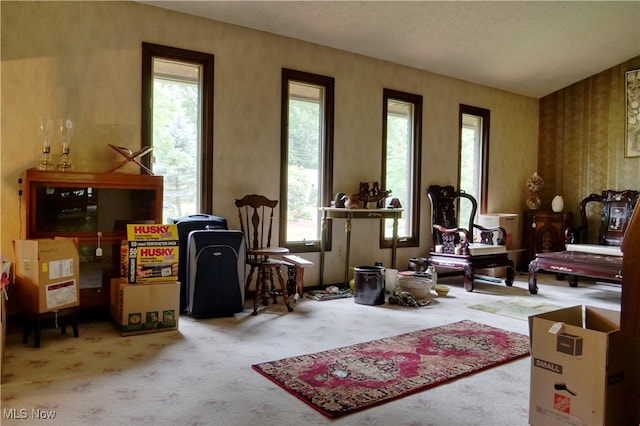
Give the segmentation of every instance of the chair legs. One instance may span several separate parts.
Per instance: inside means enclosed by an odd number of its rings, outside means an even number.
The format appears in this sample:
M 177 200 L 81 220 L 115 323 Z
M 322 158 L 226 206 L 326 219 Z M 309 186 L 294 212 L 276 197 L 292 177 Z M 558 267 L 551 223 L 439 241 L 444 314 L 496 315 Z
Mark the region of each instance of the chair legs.
M 247 279 L 245 287 L 245 293 L 246 293 L 250 285 L 255 269 L 258 269 L 256 280 L 256 286 L 253 304 L 253 310 L 252 315 L 257 315 L 258 298 L 262 300 L 264 306 L 268 305 L 270 295 L 273 299 L 273 304 L 277 303 L 277 294 L 274 288 L 272 268 L 263 268 L 252 266 Z M 277 275 L 281 292 L 288 311 L 292 313 L 293 309 L 290 304 L 285 282 L 280 266 L 274 268 Z
M 464 287 L 467 292 L 472 292 L 474 288 L 474 286 L 475 272 L 473 267 L 467 264 L 464 268 Z
M 466 265 L 464 268 L 464 287 L 467 292 L 471 292 L 474 290 L 475 268 L 471 265 Z M 506 264 L 506 275 L 505 284 L 510 287 L 513 285 L 514 279 L 514 265 L 511 260 L 507 266 Z

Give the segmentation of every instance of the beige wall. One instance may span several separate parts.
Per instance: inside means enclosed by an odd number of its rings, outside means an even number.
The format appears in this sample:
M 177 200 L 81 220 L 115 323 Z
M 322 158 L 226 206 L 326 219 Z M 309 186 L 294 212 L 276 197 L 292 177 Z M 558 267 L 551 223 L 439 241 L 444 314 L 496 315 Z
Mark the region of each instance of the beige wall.
M 40 146 L 35 128 L 38 115 L 73 117 L 77 130 L 71 147 L 77 170 L 105 171 L 119 159 L 106 143 L 136 148 L 140 146 L 141 45 L 143 41 L 215 54 L 214 213 L 228 217 L 231 227 L 238 227 L 233 200 L 249 192 L 260 192 L 272 197 L 279 197 L 280 91 L 281 68 L 286 67 L 334 77 L 336 82 L 334 191 L 355 191 L 359 181 L 380 180 L 382 90 L 386 87 L 424 96 L 421 247 L 400 250 L 398 264 L 404 267 L 409 257 L 426 254 L 430 238 L 429 204 L 424 192 L 429 183 L 455 184 L 457 173 L 458 109 L 460 103 L 491 109 L 491 158 L 489 211 L 516 212 L 524 209 L 525 180 L 537 167 L 538 101 L 533 99 L 317 45 L 130 2 L 76 2 L 42 3 L 1 1 L 2 23 L 1 222 L 1 254 L 13 258 L 11 241 L 24 235 L 17 181 L 24 170 L 37 164 Z M 377 227 L 371 223 L 353 224 L 352 264 L 370 263 L 377 260 L 390 264 L 390 251 L 377 249 Z M 342 225 L 334 226 L 336 250 L 328 256 L 327 280 L 340 281 L 343 264 L 337 253 L 344 240 Z M 309 285 L 317 281 L 318 267 L 304 274 Z M 317 263 L 317 255 L 308 256 Z

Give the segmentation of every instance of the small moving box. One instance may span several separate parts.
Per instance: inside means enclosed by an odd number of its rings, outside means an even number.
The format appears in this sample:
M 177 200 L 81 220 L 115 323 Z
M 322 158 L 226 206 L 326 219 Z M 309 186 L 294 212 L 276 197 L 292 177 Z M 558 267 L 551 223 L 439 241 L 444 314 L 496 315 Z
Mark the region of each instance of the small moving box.
M 495 227 L 501 227 L 505 229 L 506 233 L 506 249 L 509 250 L 520 248 L 519 223 L 519 215 L 514 213 L 494 213 L 492 214 L 482 214 L 478 216 L 478 225 L 488 228 Z M 478 234 L 478 229 L 473 232 Z
M 619 329 L 620 312 L 592 307 L 575 306 L 529 317 L 531 344 L 531 372 L 529 424 L 534 425 L 615 425 L 638 424 L 638 401 L 632 401 L 640 385 L 640 380 L 637 365 L 640 354 L 638 340 L 623 336 Z
M 180 284 L 176 281 L 139 284 L 129 284 L 123 280 L 115 278 L 111 282 L 111 302 L 110 307 L 112 319 L 123 336 L 173 330 L 178 328 Z
M 122 242 L 121 249 L 121 276 L 127 278 L 128 283 L 147 283 L 165 281 L 178 281 L 179 239 L 177 225 L 173 224 L 169 225 L 129 224 L 127 228 L 127 240 Z
M 514 213 L 492 213 L 488 214 L 482 214 L 478 216 L 478 225 L 488 228 L 496 227 L 500 226 L 506 230 L 506 241 L 505 245 L 510 259 L 514 262 L 514 268 L 519 262 L 519 250 L 520 244 L 519 215 Z M 491 277 L 506 277 L 506 267 L 495 268 L 479 270 L 475 272 L 479 275 L 485 275 Z M 479 231 L 475 229 L 474 233 L 479 237 Z
M 62 238 L 44 239 L 18 240 L 14 241 L 14 247 L 16 258 L 15 272 L 16 288 L 22 307 L 31 313 L 43 313 L 78 306 L 79 302 L 79 263 L 77 241 L 74 239 Z

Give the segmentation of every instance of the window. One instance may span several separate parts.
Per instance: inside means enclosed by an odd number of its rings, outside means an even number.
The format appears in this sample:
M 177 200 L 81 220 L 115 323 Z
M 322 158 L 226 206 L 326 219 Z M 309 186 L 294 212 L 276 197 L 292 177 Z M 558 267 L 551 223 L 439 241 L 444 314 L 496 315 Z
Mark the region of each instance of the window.
M 318 207 L 329 205 L 332 195 L 333 110 L 334 106 L 334 82 L 333 78 L 287 69 L 282 70 L 282 148 L 281 181 L 280 208 L 280 241 L 293 251 L 320 251 L 321 227 L 321 216 Z
M 489 132 L 490 111 L 485 109 L 460 104 L 460 135 L 459 188 L 474 196 L 478 202 L 479 213 L 487 213 L 487 208 Z M 460 208 L 460 217 L 469 217 L 471 208 L 470 204 L 462 204 Z M 463 225 L 467 227 L 468 223 Z
M 419 242 L 420 177 L 421 161 L 422 96 L 385 89 L 383 93 L 383 152 L 382 189 L 392 191 L 391 196 L 400 200 L 404 211 L 398 225 L 399 247 L 418 246 Z M 384 221 L 381 236 L 381 247 L 391 247 L 393 220 L 388 219 Z
M 212 212 L 213 140 L 213 55 L 147 43 L 143 43 L 142 86 L 142 145 L 154 147 L 152 153 L 142 159 L 155 174 L 164 176 L 163 219 L 190 214 Z

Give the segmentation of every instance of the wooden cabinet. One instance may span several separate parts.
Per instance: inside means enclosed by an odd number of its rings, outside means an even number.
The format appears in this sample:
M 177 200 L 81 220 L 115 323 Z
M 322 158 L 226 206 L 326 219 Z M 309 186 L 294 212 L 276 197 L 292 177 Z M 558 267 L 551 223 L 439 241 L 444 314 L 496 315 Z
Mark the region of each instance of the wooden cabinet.
M 523 215 L 522 241 L 524 250 L 519 267 L 520 271 L 528 271 L 529 262 L 534 259 L 537 253 L 560 251 L 565 250 L 565 231 L 567 227 L 572 226 L 573 222 L 573 217 L 572 213 L 566 212 L 556 212 L 532 210 L 526 210 Z
M 635 208 L 628 225 L 621 248 L 623 252 L 621 312 L 620 329 L 626 336 L 634 337 L 640 345 L 640 268 L 637 267 L 640 263 L 640 208 Z
M 109 284 L 111 278 L 119 276 L 120 244 L 126 237 L 126 223 L 162 223 L 163 177 L 158 176 L 111 173 L 59 172 L 28 169 L 23 175 L 23 191 L 26 202 L 26 238 L 73 237 L 79 239 L 80 281 L 80 307 L 87 308 L 109 305 Z

